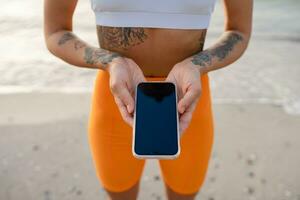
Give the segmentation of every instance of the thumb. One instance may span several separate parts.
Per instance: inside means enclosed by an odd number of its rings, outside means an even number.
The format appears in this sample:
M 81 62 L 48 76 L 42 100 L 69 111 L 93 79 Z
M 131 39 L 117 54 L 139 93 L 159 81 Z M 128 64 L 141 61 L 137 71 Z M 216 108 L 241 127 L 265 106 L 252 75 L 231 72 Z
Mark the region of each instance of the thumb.
M 126 108 L 128 112 L 128 113 L 132 113 L 134 109 L 134 102 L 133 98 L 127 88 L 123 88 L 125 89 L 122 89 L 118 95 L 118 96 L 126 107 Z
M 191 89 L 189 89 L 184 95 L 182 99 L 178 102 L 178 109 L 181 114 L 185 112 L 189 106 L 193 104 L 193 102 L 195 102 L 196 101 L 198 96 L 196 91 L 194 91 Z
M 186 108 L 186 106 L 183 101 L 183 99 L 181 99 L 178 103 L 178 110 L 180 114 L 183 114 Z

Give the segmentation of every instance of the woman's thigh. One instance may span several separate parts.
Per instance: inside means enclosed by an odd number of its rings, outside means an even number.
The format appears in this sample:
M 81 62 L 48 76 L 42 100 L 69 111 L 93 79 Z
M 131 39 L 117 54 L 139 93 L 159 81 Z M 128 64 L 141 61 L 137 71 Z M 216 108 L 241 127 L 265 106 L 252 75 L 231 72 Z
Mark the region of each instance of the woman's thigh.
M 179 157 L 173 160 L 160 160 L 160 167 L 164 180 L 168 187 L 172 189 L 175 192 L 181 194 L 193 194 L 198 192 L 205 178 L 212 148 L 213 140 L 213 118 L 209 87 L 209 80 L 207 75 L 202 78 L 202 94 L 193 115 L 192 120 L 189 126 L 183 134 L 180 140 L 181 150 Z
M 136 159 L 132 154 L 131 146 L 132 142 L 132 128 L 127 124 L 123 120 L 115 103 L 109 88 L 109 74 L 103 71 L 99 71 L 95 81 L 95 85 L 90 111 L 88 131 L 89 144 L 96 173 L 103 187 L 109 191 L 114 192 L 122 192 L 129 189 L 138 183 L 144 166 L 144 160 Z

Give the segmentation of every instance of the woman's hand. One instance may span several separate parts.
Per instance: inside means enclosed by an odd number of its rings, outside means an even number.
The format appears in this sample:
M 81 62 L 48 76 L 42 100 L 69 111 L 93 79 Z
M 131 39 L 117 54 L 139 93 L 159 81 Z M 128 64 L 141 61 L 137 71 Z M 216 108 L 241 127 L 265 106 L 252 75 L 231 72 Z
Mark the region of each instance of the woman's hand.
M 188 59 L 176 64 L 169 73 L 165 81 L 170 81 L 176 84 L 177 90 L 179 100 L 177 105 L 179 113 L 179 120 L 180 136 L 189 125 L 192 118 L 193 111 L 195 110 L 196 106 L 201 94 L 201 80 L 200 82 L 201 73 L 198 67 L 193 64 L 189 59 Z
M 145 78 L 142 71 L 136 63 L 132 59 L 123 57 L 117 57 L 112 60 L 108 65 L 106 70 L 110 73 L 110 89 L 124 121 L 131 126 L 133 125 L 133 114 L 135 102 L 134 101 L 135 88 L 138 83 L 145 80 Z

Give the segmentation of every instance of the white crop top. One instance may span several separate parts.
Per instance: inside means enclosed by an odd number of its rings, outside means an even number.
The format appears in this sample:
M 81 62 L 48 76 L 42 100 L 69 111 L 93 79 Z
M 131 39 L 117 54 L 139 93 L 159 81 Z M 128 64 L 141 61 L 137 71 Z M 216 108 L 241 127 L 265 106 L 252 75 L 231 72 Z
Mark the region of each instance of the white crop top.
M 96 20 L 96 24 L 105 26 L 124 27 L 142 27 L 165 28 L 188 29 L 203 29 L 208 28 L 212 12 L 213 12 L 216 0 L 90 0 L 92 8 L 95 14 Z

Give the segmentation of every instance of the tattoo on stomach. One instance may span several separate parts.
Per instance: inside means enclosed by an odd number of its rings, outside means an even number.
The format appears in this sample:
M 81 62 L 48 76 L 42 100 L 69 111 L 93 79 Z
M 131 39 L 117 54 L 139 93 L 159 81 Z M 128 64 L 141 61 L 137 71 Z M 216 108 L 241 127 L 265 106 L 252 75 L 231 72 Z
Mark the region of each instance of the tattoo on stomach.
M 145 31 L 144 28 L 116 27 L 98 26 L 97 25 L 97 29 L 98 35 L 101 45 L 108 48 L 114 49 L 114 48 L 126 50 L 131 47 L 142 43 L 148 38 L 148 36 Z

